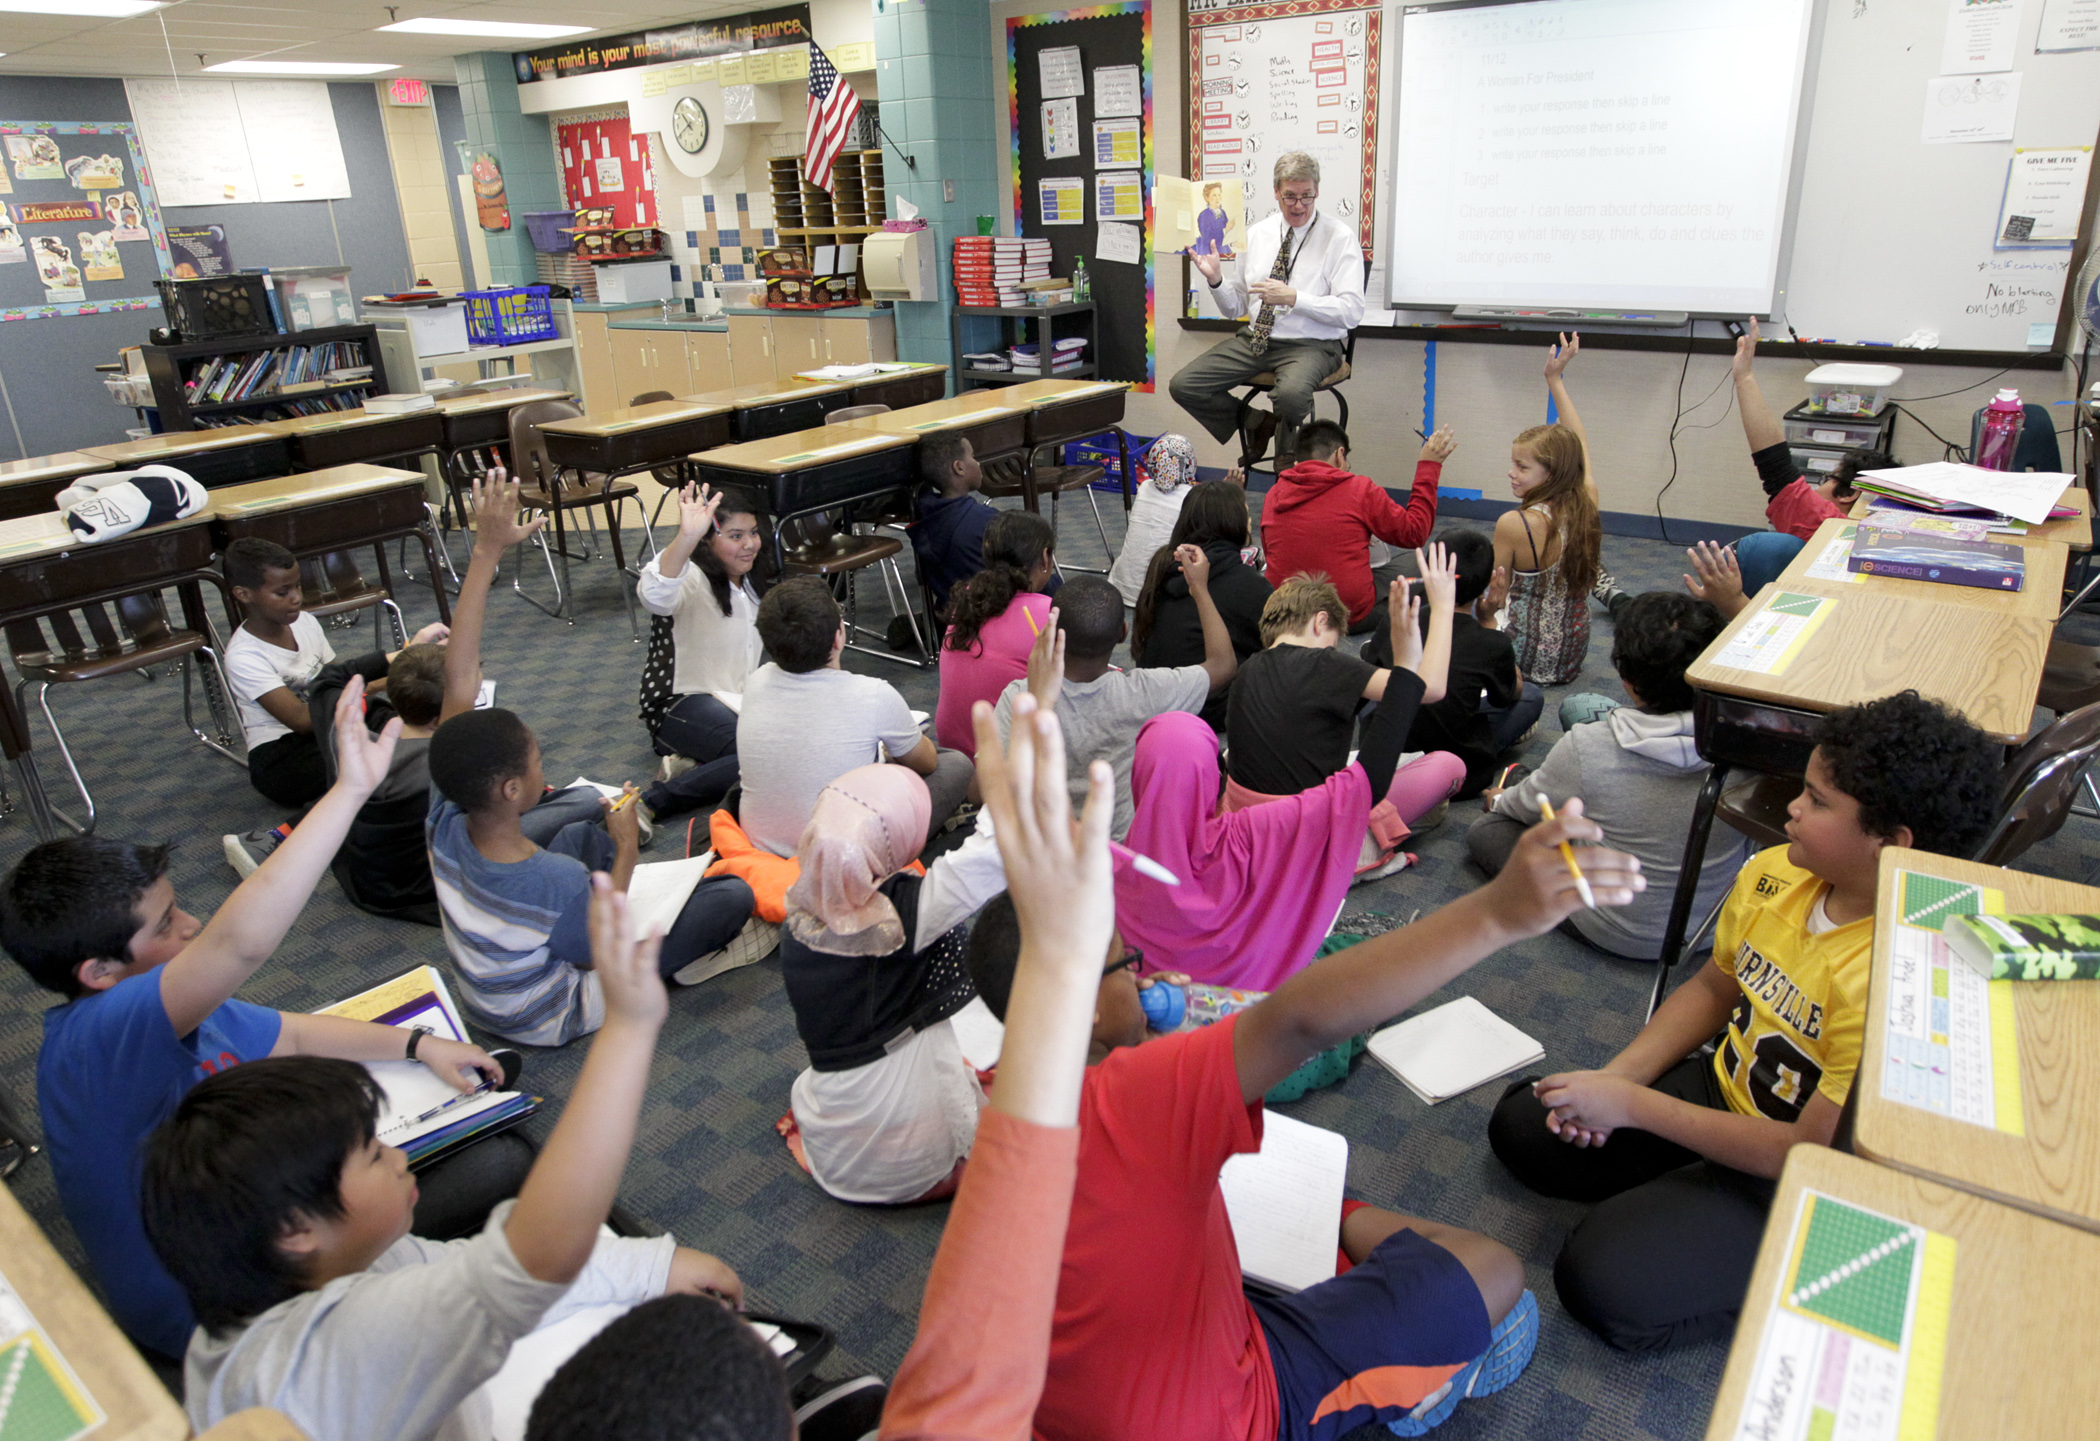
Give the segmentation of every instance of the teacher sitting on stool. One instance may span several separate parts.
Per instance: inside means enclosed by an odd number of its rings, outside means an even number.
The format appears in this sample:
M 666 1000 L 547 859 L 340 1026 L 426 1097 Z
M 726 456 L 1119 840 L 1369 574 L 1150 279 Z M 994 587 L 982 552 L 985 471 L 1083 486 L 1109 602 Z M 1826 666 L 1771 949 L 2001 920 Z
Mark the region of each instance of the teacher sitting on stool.
M 1316 211 L 1320 176 L 1318 161 L 1304 151 L 1288 151 L 1276 159 L 1272 181 L 1280 212 L 1250 227 L 1239 279 L 1227 279 L 1216 255 L 1190 254 L 1194 265 L 1210 285 L 1221 315 L 1253 317 L 1233 336 L 1182 368 L 1169 383 L 1173 399 L 1221 443 L 1234 434 L 1240 401 L 1230 392 L 1263 372 L 1275 372 L 1271 412 L 1255 411 L 1243 441 L 1242 467 L 1258 461 L 1275 435 L 1279 472 L 1294 454 L 1297 431 L 1309 414 L 1315 389 L 1343 362 L 1343 341 L 1363 314 L 1363 252 L 1351 226 Z

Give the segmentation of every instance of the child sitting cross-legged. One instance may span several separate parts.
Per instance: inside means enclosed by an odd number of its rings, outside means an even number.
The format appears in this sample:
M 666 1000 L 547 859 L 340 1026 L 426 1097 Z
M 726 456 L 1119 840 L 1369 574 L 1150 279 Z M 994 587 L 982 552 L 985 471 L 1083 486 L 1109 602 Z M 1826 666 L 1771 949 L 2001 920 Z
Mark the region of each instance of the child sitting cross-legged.
M 619 1239 L 600 1236 L 629 1156 L 667 1002 L 655 936 L 637 939 L 618 890 L 601 874 L 591 884 L 589 953 L 605 1016 L 570 1098 L 515 1203 L 499 1208 L 478 1236 L 440 1244 L 410 1233 L 418 1186 L 402 1152 L 376 1137 L 380 1088 L 359 1064 L 299 1056 L 251 1062 L 211 1077 L 192 1090 L 147 1145 L 141 1194 L 146 1230 L 163 1262 L 182 1284 L 201 1324 L 187 1351 L 183 1388 L 189 1420 L 201 1431 L 250 1406 L 275 1407 L 315 1441 L 434 1437 L 449 1441 L 487 1434 L 488 1410 L 472 1393 L 502 1367 L 513 1341 L 573 1307 L 708 1291 L 740 1304 L 742 1284 L 729 1265 L 665 1238 Z
M 1579 937 L 1606 951 L 1632 959 L 1655 960 L 1661 947 L 1692 812 L 1710 769 L 1696 749 L 1691 708 L 1694 697 L 1683 673 L 1721 632 L 1725 622 L 1711 604 L 1686 596 L 1657 590 L 1630 598 L 1617 614 L 1611 659 L 1633 704 L 1615 707 L 1599 696 L 1569 696 L 1560 707 L 1565 732 L 1536 771 L 1511 788 L 1484 792 L 1485 814 L 1471 826 L 1466 841 L 1473 860 L 1490 875 L 1498 871 L 1525 828 L 1539 822 L 1541 798 L 1557 806 L 1574 794 L 1586 797 L 1589 817 L 1603 829 L 1609 845 L 1640 857 L 1652 889 L 1626 907 L 1576 911 L 1566 923 Z M 1707 846 L 1691 914 L 1704 917 L 1731 887 L 1747 853 L 1747 842 L 1733 831 L 1718 827 Z
M 1555 1265 L 1555 1280 L 1564 1308 L 1616 1347 L 1654 1350 L 1730 1333 L 1745 1294 L 1778 1175 L 1792 1145 L 1830 1145 L 1859 1064 L 1874 927 L 1879 853 L 1889 844 L 1964 857 L 1987 832 L 1999 785 L 2000 749 L 1975 726 L 1942 706 L 1908 691 L 1820 718 L 1801 794 L 1789 805 L 1788 845 L 1759 852 L 1743 869 L 1719 918 L 1712 963 L 1696 967 L 1628 1046 L 1600 1070 L 1573 1071 L 1513 1083 L 1496 1109 L 1488 1133 L 1497 1156 L 1525 1186 L 1554 1197 L 1598 1203 L 1569 1236 Z
M 1200 547 L 1211 564 L 1206 586 L 1229 634 L 1236 659 L 1242 667 L 1263 647 L 1261 618 L 1272 591 L 1262 573 L 1242 558 L 1252 532 L 1243 480 L 1226 479 L 1193 486 L 1167 540 L 1151 557 L 1134 603 L 1130 643 L 1131 656 L 1139 667 L 1160 668 L 1201 663 L 1205 654 L 1202 618 L 1176 556 L 1182 544 Z M 1200 712 L 1215 731 L 1224 729 L 1231 690 L 1213 695 Z
M 999 512 L 979 494 L 983 476 L 969 440 L 958 433 L 931 435 L 917 444 L 916 455 L 923 489 L 916 503 L 917 519 L 907 528 L 920 580 L 932 591 L 937 613 L 946 613 L 953 590 L 981 570 L 985 563 L 984 536 Z
M 952 591 L 948 626 L 939 655 L 940 684 L 934 719 L 938 746 L 974 757 L 975 737 L 970 715 L 976 700 L 994 701 L 1010 682 L 1025 676 L 1027 656 L 1036 639 L 1050 623 L 1051 601 L 1046 591 L 1055 577 L 1054 530 L 1040 515 L 1024 510 L 998 512 L 984 538 L 984 568 Z
M 1101 960 L 1090 1067 L 1080 1099 L 1077 1179 L 1059 1284 L 1046 1386 L 1032 1424 L 1044 1441 L 1326 1441 L 1378 1421 L 1414 1435 L 1443 1420 L 1460 1400 L 1506 1386 L 1525 1366 L 1537 1337 L 1537 1315 L 1516 1256 L 1496 1241 L 1458 1227 L 1362 1205 L 1332 1219 L 1353 1269 L 1290 1297 L 1244 1293 L 1233 1231 L 1217 1182 L 1224 1162 L 1262 1146 L 1264 1094 L 1318 1052 L 1407 1009 L 1503 946 L 1547 930 L 1581 903 L 1557 843 L 1599 838 L 1574 802 L 1557 821 L 1528 833 L 1502 876 L 1413 925 L 1372 938 L 1293 975 L 1264 1000 L 1211 1026 L 1149 1040 L 1131 953 L 1113 932 Z M 970 974 L 994 1014 L 1007 1011 L 1021 945 L 1013 907 L 994 901 L 971 935 Z M 1598 847 L 1583 851 L 1584 869 L 1599 902 L 1623 905 L 1642 885 L 1634 859 Z M 1108 776 L 1095 766 L 1089 777 L 1090 830 L 1106 797 Z M 1033 715 L 1032 696 L 1015 703 L 1016 727 Z M 1032 920 L 1046 899 L 1016 891 Z
M 518 489 L 514 482 L 483 495 L 472 558 L 464 577 L 445 663 L 445 693 L 440 723 L 428 746 L 430 793 L 425 834 L 448 950 L 460 977 L 460 1004 L 476 1022 L 504 1039 L 552 1047 L 599 1028 L 605 1001 L 589 961 L 587 917 L 590 871 L 607 870 L 624 893 L 638 861 L 641 833 L 633 786 L 597 820 L 572 821 L 542 846 L 527 835 L 522 822 L 545 794 L 539 742 L 524 721 L 509 709 L 475 709 L 480 687 L 479 634 L 489 591 L 503 552 L 537 532 L 545 517 L 521 524 L 517 517 Z M 749 926 L 755 899 L 743 880 L 724 877 L 700 881 L 669 929 L 659 953 L 668 977 L 687 970 L 698 981 L 719 972 L 725 949 L 732 964 L 749 964 L 773 949 L 770 927 Z

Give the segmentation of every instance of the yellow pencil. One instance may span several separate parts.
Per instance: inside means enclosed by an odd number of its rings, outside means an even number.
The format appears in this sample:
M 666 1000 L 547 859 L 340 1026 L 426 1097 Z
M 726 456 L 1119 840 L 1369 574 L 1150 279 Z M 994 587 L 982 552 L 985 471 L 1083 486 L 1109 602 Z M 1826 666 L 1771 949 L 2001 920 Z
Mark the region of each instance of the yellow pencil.
M 1042 633 L 1040 628 L 1033 618 L 1032 613 L 1024 605 L 1023 610 L 1024 616 L 1030 625 L 1032 633 L 1039 637 Z
M 1559 843 L 1558 848 L 1577 884 L 1578 890 L 1586 908 L 1594 909 L 1596 904 L 1593 892 L 1577 861 L 1571 844 L 1565 840 Z M 1542 794 L 1537 799 L 1542 818 L 1548 824 L 1557 818 L 1548 798 Z
M 609 813 L 617 813 L 638 798 L 638 791 L 628 790 L 614 800 Z

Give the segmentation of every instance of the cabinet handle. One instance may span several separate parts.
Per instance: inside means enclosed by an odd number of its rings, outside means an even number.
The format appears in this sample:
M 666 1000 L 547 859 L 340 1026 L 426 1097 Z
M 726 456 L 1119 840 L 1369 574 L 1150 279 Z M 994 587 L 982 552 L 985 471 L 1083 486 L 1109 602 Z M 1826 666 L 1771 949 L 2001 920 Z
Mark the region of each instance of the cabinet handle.
M 761 338 L 762 344 L 762 354 L 769 359 L 772 355 L 770 343 L 770 331 L 762 332 Z

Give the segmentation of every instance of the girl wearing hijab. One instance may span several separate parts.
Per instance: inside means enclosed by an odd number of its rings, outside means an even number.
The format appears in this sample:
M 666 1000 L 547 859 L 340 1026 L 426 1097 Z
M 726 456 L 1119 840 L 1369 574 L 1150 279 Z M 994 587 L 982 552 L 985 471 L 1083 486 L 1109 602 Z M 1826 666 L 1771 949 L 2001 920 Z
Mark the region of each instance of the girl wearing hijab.
M 1395 668 L 1354 760 L 1317 787 L 1240 810 L 1221 814 L 1218 736 L 1195 715 L 1169 712 L 1149 720 L 1138 735 L 1132 774 L 1134 818 L 1125 841 L 1130 850 L 1154 859 L 1181 882 L 1173 887 L 1126 866 L 1116 874 L 1117 921 L 1127 944 L 1144 952 L 1146 969 L 1180 971 L 1201 982 L 1268 992 L 1305 965 L 1328 934 L 1357 868 L 1374 801 L 1386 795 L 1424 692 L 1424 680 L 1409 669 Z M 1406 607 L 1408 625 L 1415 629 L 1421 599 L 1405 593 L 1405 579 L 1394 583 L 1393 607 Z
M 1197 475 L 1196 452 L 1187 437 L 1172 433 L 1160 436 L 1145 453 L 1143 463 L 1147 478 L 1136 490 L 1126 522 L 1126 538 L 1108 577 L 1131 606 L 1138 603 L 1149 565 L 1161 547 L 1167 545 Z
M 826 1192 L 850 1203 L 901 1204 L 952 1195 L 972 1144 L 984 1095 L 947 1019 L 975 996 L 964 967 L 968 919 L 1006 886 L 1003 869 L 986 815 L 964 845 L 922 868 L 915 859 L 927 840 L 931 802 L 923 779 L 900 765 L 876 764 L 852 770 L 823 790 L 797 848 L 801 875 L 789 892 L 781 945 L 785 986 L 810 1063 L 792 1087 L 791 1148 Z

